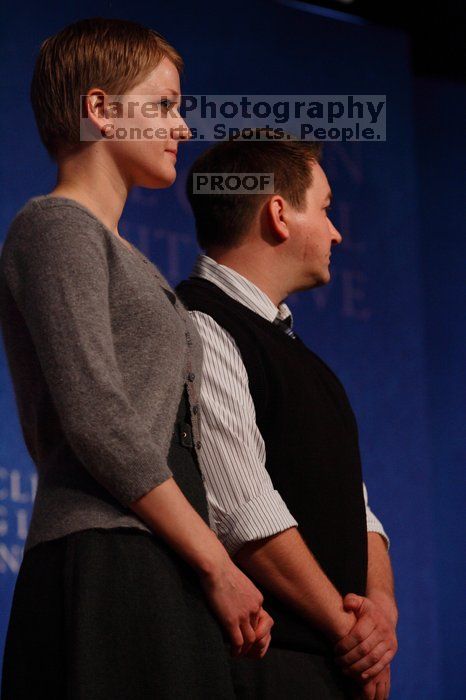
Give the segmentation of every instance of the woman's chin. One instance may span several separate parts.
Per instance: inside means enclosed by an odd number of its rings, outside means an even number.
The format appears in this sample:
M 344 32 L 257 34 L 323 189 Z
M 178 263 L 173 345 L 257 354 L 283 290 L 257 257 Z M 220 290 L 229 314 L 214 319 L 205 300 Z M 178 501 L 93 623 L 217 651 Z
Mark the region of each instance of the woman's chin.
M 152 174 L 148 177 L 144 178 L 144 182 L 140 182 L 137 186 L 144 187 L 152 189 L 161 189 L 170 187 L 176 180 L 177 174 L 175 167 L 171 166 L 170 168 L 165 168 L 163 172 L 159 172 L 156 174 Z

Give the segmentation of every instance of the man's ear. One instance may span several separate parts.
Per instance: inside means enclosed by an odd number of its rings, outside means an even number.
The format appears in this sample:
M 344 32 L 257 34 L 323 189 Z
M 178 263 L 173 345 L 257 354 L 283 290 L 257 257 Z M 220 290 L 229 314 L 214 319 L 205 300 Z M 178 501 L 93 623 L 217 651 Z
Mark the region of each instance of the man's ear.
M 288 239 L 290 235 L 287 219 L 287 208 L 286 203 L 283 197 L 279 195 L 274 195 L 266 202 L 265 210 L 268 226 L 271 234 L 278 242 L 282 242 Z

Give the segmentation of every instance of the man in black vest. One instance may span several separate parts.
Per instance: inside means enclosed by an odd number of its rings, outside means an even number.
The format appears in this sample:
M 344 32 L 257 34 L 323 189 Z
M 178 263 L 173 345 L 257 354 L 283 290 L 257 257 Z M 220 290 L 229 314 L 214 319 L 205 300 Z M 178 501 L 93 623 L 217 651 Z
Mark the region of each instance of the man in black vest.
M 359 698 L 381 700 L 389 696 L 390 663 L 397 649 L 396 633 L 397 613 L 386 535 L 367 505 L 367 493 L 363 487 L 356 420 L 343 387 L 331 369 L 298 338 L 291 327 L 291 313 L 283 300 L 293 293 L 328 283 L 331 248 L 343 239 L 328 217 L 331 191 L 320 161 L 320 146 L 314 142 L 273 140 L 237 141 L 218 143 L 195 161 L 188 177 L 187 193 L 194 212 L 199 243 L 206 252 L 199 260 L 190 279 L 180 284 L 177 291 L 192 314 L 203 339 L 205 350 L 201 408 L 203 412 L 203 467 L 207 491 L 220 537 L 236 561 L 264 592 L 264 605 L 275 620 L 270 647 L 262 659 L 232 658 L 231 667 L 238 698 Z M 218 193 L 219 179 L 211 193 L 197 193 L 199 184 L 209 181 L 205 173 L 274 173 L 273 193 Z

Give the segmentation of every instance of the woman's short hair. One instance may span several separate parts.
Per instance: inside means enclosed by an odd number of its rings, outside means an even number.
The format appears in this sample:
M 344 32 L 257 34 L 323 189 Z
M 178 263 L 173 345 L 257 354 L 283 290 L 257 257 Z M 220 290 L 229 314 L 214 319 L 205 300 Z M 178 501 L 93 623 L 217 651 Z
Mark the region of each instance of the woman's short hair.
M 167 56 L 181 74 L 183 63 L 181 56 L 162 36 L 152 29 L 131 21 L 99 17 L 81 20 L 66 27 L 43 42 L 36 60 L 30 91 L 32 105 L 41 139 L 51 157 L 55 160 L 62 151 L 68 152 L 80 147 L 80 97 L 93 87 L 98 87 L 108 93 L 121 95 L 139 83 Z

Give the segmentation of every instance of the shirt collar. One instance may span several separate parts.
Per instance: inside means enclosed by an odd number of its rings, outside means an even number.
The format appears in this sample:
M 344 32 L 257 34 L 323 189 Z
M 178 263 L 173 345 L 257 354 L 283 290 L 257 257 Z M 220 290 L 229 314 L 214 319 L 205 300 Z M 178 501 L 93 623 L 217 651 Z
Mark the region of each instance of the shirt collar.
M 293 320 L 289 307 L 283 302 L 277 307 L 267 295 L 252 282 L 236 271 L 229 267 L 218 263 L 207 255 L 200 255 L 197 259 L 190 277 L 199 277 L 207 280 L 215 284 L 231 297 L 272 323 L 277 316 L 282 320 L 290 317 L 290 328 Z

